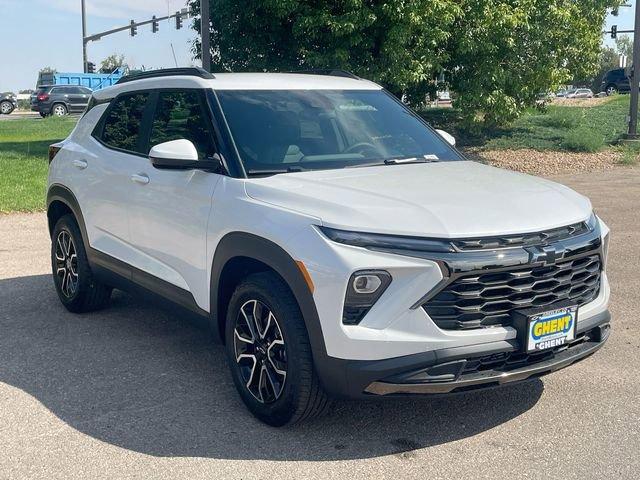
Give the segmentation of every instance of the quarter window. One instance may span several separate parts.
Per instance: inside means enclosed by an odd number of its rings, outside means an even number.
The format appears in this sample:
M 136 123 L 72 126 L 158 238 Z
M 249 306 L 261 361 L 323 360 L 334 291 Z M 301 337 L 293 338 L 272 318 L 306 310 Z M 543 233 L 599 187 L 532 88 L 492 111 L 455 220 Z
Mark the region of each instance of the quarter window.
M 167 91 L 159 93 L 158 102 L 152 126 L 150 138 L 150 147 L 166 142 L 179 139 L 185 139 L 191 141 L 196 148 L 200 159 L 212 156 L 216 151 L 210 127 L 210 121 L 203 104 L 201 92 L 194 90 L 184 91 Z
M 104 125 L 101 140 L 110 147 L 133 152 L 146 153 L 141 150 L 139 141 L 143 116 L 149 95 L 148 93 L 134 93 L 120 96 L 115 100 L 104 121 Z

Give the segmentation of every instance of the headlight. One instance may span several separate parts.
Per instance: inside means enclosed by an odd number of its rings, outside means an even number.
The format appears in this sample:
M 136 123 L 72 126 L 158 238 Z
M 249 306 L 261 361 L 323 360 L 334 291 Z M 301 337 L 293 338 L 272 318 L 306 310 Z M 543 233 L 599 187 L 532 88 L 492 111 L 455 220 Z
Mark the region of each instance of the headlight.
M 435 252 L 442 253 L 455 252 L 455 250 L 449 241 L 434 239 L 393 235 L 367 233 L 363 232 L 356 232 L 341 230 L 325 227 L 318 227 L 323 233 L 326 236 L 334 242 L 376 250 L 384 251 L 395 250 L 399 250 L 423 252 Z
M 392 277 L 388 272 L 380 270 L 372 270 L 368 271 L 359 271 L 352 274 L 348 282 L 343 311 L 343 323 L 347 325 L 355 325 L 359 323 L 382 295 L 392 281 Z

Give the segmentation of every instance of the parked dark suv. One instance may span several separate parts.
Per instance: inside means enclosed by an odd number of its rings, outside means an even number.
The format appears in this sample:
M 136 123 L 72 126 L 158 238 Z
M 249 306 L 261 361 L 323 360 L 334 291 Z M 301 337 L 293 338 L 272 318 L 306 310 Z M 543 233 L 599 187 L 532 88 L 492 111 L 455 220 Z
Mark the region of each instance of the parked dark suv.
M 600 90 L 606 92 L 607 95 L 611 95 L 615 93 L 626 93 L 630 92 L 630 84 L 629 79 L 626 75 L 624 67 L 610 70 L 606 73 L 602 81 Z
M 92 91 L 86 87 L 65 85 L 56 85 L 52 86 L 41 86 L 31 100 L 31 110 L 39 112 L 42 117 L 50 115 L 61 116 L 70 113 L 83 112 L 88 104 Z

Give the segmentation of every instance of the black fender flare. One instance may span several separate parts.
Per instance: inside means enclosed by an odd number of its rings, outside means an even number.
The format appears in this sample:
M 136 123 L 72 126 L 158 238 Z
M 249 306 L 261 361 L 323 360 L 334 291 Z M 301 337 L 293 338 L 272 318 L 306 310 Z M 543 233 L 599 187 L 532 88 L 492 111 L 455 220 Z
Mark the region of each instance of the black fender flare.
M 88 238 L 84 220 L 80 206 L 75 196 L 70 189 L 60 184 L 52 184 L 47 193 L 47 199 L 46 201 L 49 233 L 51 237 L 54 225 L 52 225 L 49 216 L 52 203 L 57 201 L 62 203 L 69 208 L 77 220 L 83 239 L 85 246 L 89 246 Z
M 288 285 L 296 299 L 304 319 L 312 349 L 314 361 L 317 366 L 327 355 L 322 330 L 315 302 L 303 275 L 295 261 L 286 251 L 275 243 L 259 236 L 244 232 L 232 232 L 225 235 L 218 244 L 214 256 L 211 272 L 210 295 L 210 311 L 214 336 L 220 336 L 218 327 L 223 319 L 218 318 L 220 309 L 218 296 L 221 275 L 226 264 L 231 260 L 237 257 L 243 257 L 258 261 L 266 265 L 277 273 Z

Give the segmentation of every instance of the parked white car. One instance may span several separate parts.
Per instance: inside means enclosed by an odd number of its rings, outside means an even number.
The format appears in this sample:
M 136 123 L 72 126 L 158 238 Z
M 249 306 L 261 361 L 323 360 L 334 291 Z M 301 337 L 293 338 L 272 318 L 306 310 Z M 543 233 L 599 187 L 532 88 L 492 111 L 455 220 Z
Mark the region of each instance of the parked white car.
M 593 98 L 594 94 L 593 93 L 590 89 L 586 88 L 580 88 L 578 89 L 572 90 L 568 92 L 567 91 L 566 98 L 572 99 L 570 98 Z
M 123 78 L 118 85 L 94 93 L 87 111 L 67 139 L 51 146 L 47 205 L 54 284 L 61 302 L 70 312 L 86 312 L 107 306 L 113 288 L 149 290 L 207 319 L 216 338 L 224 343 L 235 385 L 245 404 L 259 419 L 276 426 L 300 421 L 325 410 L 332 397 L 364 398 L 400 394 L 439 394 L 492 386 L 537 377 L 581 360 L 602 346 L 609 333 L 609 286 L 605 269 L 609 230 L 593 211 L 588 199 L 564 186 L 545 180 L 468 161 L 454 148 L 452 136 L 433 129 L 377 84 L 340 72 L 329 75 L 295 74 L 210 74 L 198 69 L 172 69 Z

